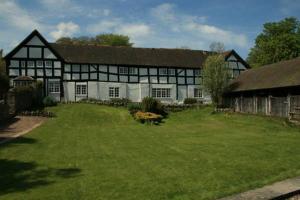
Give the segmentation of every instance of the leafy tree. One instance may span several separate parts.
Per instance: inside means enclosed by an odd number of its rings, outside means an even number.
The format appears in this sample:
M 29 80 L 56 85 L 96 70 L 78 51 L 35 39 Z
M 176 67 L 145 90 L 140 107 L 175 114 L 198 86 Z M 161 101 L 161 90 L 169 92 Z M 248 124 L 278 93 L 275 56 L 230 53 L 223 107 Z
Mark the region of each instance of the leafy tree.
M 6 69 L 5 71 L 5 62 L 3 58 L 3 51 L 4 50 L 0 49 L 0 73 L 5 73 Z
M 220 105 L 222 102 L 222 96 L 223 94 L 226 90 L 228 86 L 229 82 L 229 72 L 227 67 L 226 66 L 225 57 L 221 54 L 216 54 L 209 56 L 206 60 L 204 64 L 203 71 L 203 82 L 204 90 L 211 96 L 213 105 L 216 106 Z
M 277 22 L 273 22 L 264 24 L 264 28 L 262 33 L 258 35 L 255 41 L 255 46 L 251 49 L 247 59 L 248 63 L 253 67 L 258 67 L 264 65 L 273 63 L 294 58 L 300 56 L 300 25 L 299 21 L 295 18 L 291 17 L 292 18 L 286 18 L 281 21 Z
M 89 45 L 87 44 L 98 45 L 117 46 L 128 46 L 130 47 L 134 44 L 130 42 L 130 38 L 127 36 L 119 34 L 99 34 L 94 37 L 90 37 L 84 36 L 71 38 L 69 37 L 65 37 L 59 38 L 56 42 L 56 43 L 63 44 L 83 45 Z
M 225 50 L 225 45 L 223 43 L 219 42 L 214 42 L 210 44 L 210 50 L 213 52 L 219 53 L 223 53 Z
M 4 94 L 8 91 L 9 87 L 9 79 L 5 72 L 6 72 L 5 67 L 5 62 L 3 58 L 3 51 L 1 48 L 0 53 L 0 99 L 3 98 Z

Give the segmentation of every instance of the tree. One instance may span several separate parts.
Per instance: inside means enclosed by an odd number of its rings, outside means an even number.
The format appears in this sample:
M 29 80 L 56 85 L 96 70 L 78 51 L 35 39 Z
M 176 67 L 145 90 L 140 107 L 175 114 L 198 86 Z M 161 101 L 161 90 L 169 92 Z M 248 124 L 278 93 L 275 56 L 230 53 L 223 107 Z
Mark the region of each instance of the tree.
M 84 36 L 71 38 L 69 37 L 65 37 L 59 38 L 56 42 L 56 43 L 63 44 L 83 45 L 90 45 L 88 44 L 94 45 L 98 45 L 117 46 L 128 46 L 130 47 L 134 44 L 130 42 L 130 38 L 127 36 L 119 34 L 99 34 L 94 37 L 90 37 Z
M 273 63 L 294 58 L 300 56 L 300 25 L 299 21 L 295 18 L 291 17 L 292 18 L 286 18 L 282 21 L 269 23 L 264 24 L 264 28 L 262 33 L 258 35 L 255 41 L 255 46 L 251 49 L 247 59 L 248 63 L 253 67 L 258 67 L 264 65 Z
M 4 50 L 0 49 L 0 74 L 3 73 L 5 73 L 6 70 L 4 69 L 6 68 L 4 59 L 3 58 L 3 51 Z
M 225 57 L 221 54 L 214 54 L 216 55 L 212 55 L 207 58 L 204 64 L 203 71 L 203 83 L 204 89 L 211 97 L 213 105 L 216 106 L 220 105 L 222 102 L 222 96 L 228 87 L 229 83 L 229 72 L 227 67 L 226 66 Z
M 219 42 L 214 42 L 210 44 L 210 49 L 212 52 L 219 53 L 223 53 L 225 50 L 225 45 L 223 43 Z

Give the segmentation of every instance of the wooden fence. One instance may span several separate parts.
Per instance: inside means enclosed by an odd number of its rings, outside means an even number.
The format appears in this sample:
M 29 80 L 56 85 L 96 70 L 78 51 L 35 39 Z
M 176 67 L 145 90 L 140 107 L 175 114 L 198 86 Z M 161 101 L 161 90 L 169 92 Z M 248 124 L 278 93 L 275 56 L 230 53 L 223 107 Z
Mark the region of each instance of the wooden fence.
M 300 120 L 300 95 L 295 95 L 293 96 L 289 95 L 284 97 L 266 96 L 259 96 L 245 97 L 241 96 L 237 97 L 232 97 L 226 100 L 226 104 L 237 112 L 266 115 L 282 117 Z

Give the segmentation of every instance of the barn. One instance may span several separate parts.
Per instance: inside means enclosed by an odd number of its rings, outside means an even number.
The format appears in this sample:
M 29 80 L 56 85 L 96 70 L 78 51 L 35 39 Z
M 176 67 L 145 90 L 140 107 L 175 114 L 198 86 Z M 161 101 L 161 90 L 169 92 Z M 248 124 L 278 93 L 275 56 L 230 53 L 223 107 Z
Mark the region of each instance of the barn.
M 297 58 L 268 65 L 248 70 L 244 72 L 234 80 L 231 83 L 229 92 L 225 94 L 227 104 L 236 111 L 239 112 L 259 114 L 283 117 L 296 118 L 300 118 L 300 57 Z

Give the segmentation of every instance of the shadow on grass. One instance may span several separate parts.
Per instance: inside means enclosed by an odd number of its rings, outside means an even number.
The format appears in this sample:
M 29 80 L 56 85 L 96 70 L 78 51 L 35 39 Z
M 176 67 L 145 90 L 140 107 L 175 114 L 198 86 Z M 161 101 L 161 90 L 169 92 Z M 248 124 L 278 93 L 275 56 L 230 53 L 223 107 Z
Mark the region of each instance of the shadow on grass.
M 24 144 L 33 144 L 37 142 L 37 140 L 32 138 L 26 137 L 20 137 L 14 138 L 12 139 L 10 137 L 0 137 L 0 144 L 3 140 L 4 141 L 8 139 L 11 139 L 11 140 L 8 141 L 1 144 L 0 145 L 0 149 L 3 148 L 15 145 Z
M 54 179 L 55 180 L 62 178 L 70 178 L 75 177 L 80 175 L 81 170 L 77 168 L 61 168 L 57 169 L 40 166 L 35 162 L 25 162 L 16 160 L 0 159 L 0 196 L 9 193 L 26 191 L 26 190 L 38 187 L 40 187 L 55 183 Z
M 15 117 L 8 120 L 4 121 L 2 121 L 0 123 L 0 135 L 2 131 L 9 132 L 13 132 L 14 130 L 13 128 L 9 128 L 10 126 L 20 120 L 20 119 Z

